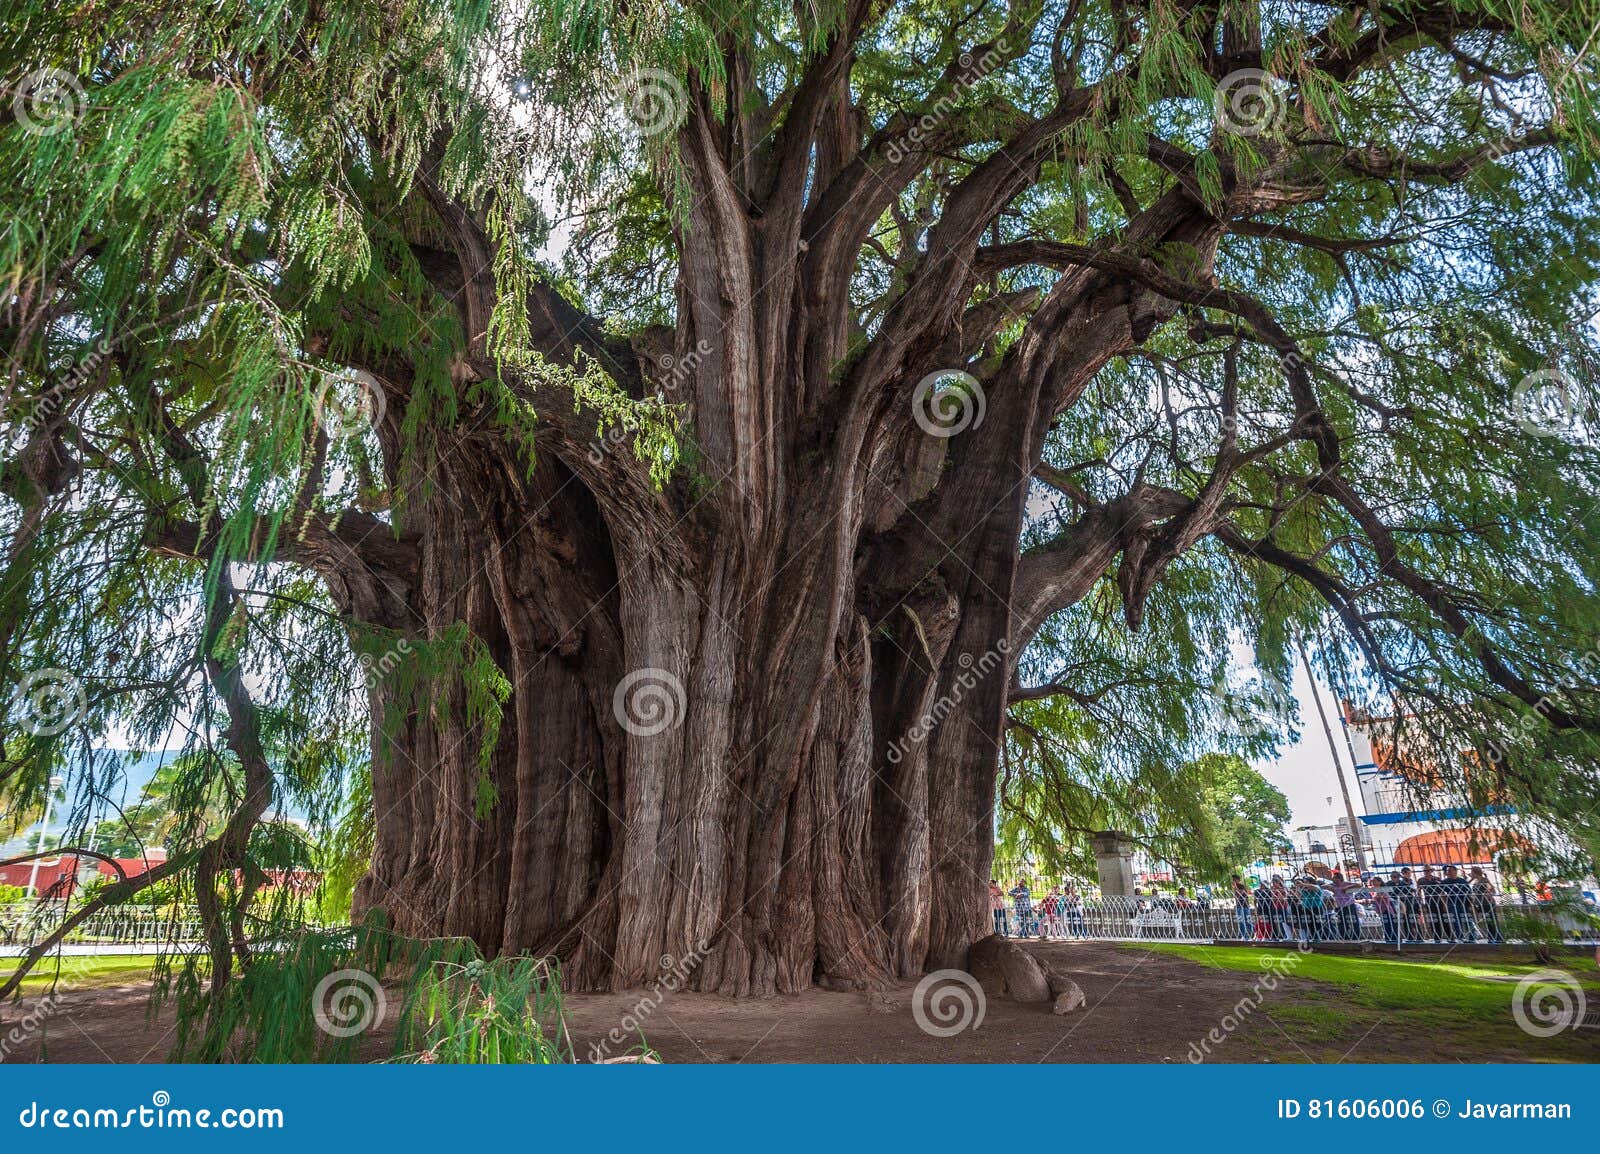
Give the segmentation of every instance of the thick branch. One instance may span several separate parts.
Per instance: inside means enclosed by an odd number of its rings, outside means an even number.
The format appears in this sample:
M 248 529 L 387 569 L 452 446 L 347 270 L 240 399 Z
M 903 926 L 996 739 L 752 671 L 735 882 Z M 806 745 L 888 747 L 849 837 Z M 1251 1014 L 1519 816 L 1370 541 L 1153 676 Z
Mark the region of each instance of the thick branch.
M 1012 653 L 1021 653 L 1050 615 L 1081 600 L 1107 571 L 1124 544 L 1156 521 L 1177 515 L 1190 506 L 1191 500 L 1183 494 L 1156 486 L 1140 485 L 1119 499 L 1089 510 L 1056 540 L 1025 551 L 1020 560 L 1012 602 L 1013 614 Z

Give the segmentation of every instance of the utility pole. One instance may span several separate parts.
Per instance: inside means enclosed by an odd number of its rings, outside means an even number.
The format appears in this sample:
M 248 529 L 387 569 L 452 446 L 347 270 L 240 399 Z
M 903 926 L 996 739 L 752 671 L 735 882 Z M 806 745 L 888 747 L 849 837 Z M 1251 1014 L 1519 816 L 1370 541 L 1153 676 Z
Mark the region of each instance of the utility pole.
M 1360 828 L 1357 822 L 1351 796 L 1338 753 L 1338 749 L 1329 724 L 1315 677 L 1303 642 L 1297 636 L 1296 643 L 1302 664 L 1306 672 L 1314 701 L 1326 738 L 1339 784 L 1360 877 L 1365 878 L 1368 872 Z
M 55 791 L 64 783 L 62 778 L 53 776 L 49 778 L 37 849 L 38 856 L 34 858 L 30 873 L 29 892 L 34 899 L 38 898 L 37 880 L 42 857 L 46 849 L 45 842 L 48 832 L 51 807 Z

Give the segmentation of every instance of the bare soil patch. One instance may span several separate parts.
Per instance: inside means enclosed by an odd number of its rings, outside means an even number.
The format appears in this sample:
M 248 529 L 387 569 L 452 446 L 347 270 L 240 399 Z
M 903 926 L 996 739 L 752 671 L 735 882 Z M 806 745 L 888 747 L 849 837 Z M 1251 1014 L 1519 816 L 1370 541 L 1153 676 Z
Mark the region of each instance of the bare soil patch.
M 637 1021 L 651 1048 L 670 1063 L 794 1062 L 1137 1062 L 1189 1062 L 1192 1046 L 1229 1020 L 1235 1025 L 1207 1059 L 1225 1062 L 1571 1060 L 1600 1061 L 1600 1030 L 1593 1039 L 1567 1037 L 1557 1045 L 1524 1036 L 1507 1015 L 1505 1029 L 1421 1030 L 1398 1021 L 1388 1028 L 1369 1011 L 1349 1006 L 1338 987 L 1287 977 L 1263 995 L 1260 974 L 1214 969 L 1176 956 L 1102 943 L 1030 943 L 1072 973 L 1088 997 L 1085 1009 L 1058 1017 L 1049 1006 L 989 1002 L 980 1026 L 949 1037 L 930 1036 L 912 1014 L 913 982 L 880 994 L 811 991 L 795 996 L 739 1001 L 689 992 L 574 995 L 568 999 L 568 1026 L 579 1057 L 586 1060 L 597 1043 L 615 1057 L 637 1049 L 638 1036 L 623 1029 L 628 1020 Z M 6 1061 L 91 1062 L 161 1062 L 172 1042 L 171 1012 L 149 1017 L 149 984 L 63 992 L 40 1032 L 7 1054 Z M 39 996 L 5 1006 L 0 1038 L 39 1005 Z M 393 1039 L 387 1027 L 373 1032 L 369 1057 L 387 1056 Z M 1240 1000 L 1255 996 L 1260 1003 L 1241 1015 Z M 628 1035 L 625 1041 L 606 1043 L 614 1029 Z

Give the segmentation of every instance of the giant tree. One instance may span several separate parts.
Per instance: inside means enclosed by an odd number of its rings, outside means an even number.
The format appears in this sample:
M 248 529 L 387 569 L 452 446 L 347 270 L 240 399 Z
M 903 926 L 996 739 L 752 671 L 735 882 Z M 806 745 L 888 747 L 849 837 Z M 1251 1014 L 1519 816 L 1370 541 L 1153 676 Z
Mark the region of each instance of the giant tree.
M 698 987 L 743 994 L 891 980 L 959 962 L 984 927 L 997 769 L 1011 703 L 1059 696 L 1114 758 L 1121 729 L 1162 728 L 1192 756 L 1238 737 L 1207 687 L 1240 642 L 1280 674 L 1292 637 L 1317 634 L 1323 666 L 1357 692 L 1434 700 L 1440 715 L 1510 735 L 1493 771 L 1524 806 L 1576 813 L 1593 780 L 1596 537 L 1585 296 L 1596 270 L 1592 3 L 1126 3 L 1121 0 L 822 0 L 818 3 L 397 2 L 27 3 L 4 16 L 6 458 L 0 670 L 19 690 L 6 717 L 4 788 L 19 792 L 114 723 L 140 741 L 226 747 L 244 780 L 224 827 L 164 872 L 193 871 L 210 906 L 275 797 L 323 798 L 369 742 L 372 861 L 355 897 L 411 935 L 468 935 L 489 950 L 554 952 L 576 987 L 628 987 L 689 956 Z M 226 910 L 209 908 L 214 954 L 229 950 Z

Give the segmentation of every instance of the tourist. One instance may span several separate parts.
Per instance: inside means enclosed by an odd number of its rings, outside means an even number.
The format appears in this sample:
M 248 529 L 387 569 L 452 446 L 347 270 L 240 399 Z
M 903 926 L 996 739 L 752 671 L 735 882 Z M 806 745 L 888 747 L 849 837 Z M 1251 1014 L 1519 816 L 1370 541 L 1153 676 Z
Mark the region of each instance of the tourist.
M 1496 908 L 1496 890 L 1480 866 L 1470 869 L 1470 886 L 1472 893 L 1472 902 L 1474 913 L 1488 941 L 1495 944 L 1503 943 L 1504 939 L 1500 929 Z
M 1255 940 L 1263 942 L 1273 940 L 1274 934 L 1275 918 L 1271 887 L 1266 884 L 1261 884 L 1256 889 L 1254 897 L 1255 913 Z
M 1281 875 L 1273 875 L 1271 897 L 1273 908 L 1273 918 L 1278 940 L 1285 943 L 1296 939 L 1293 930 L 1295 901 L 1285 884 Z
M 1038 922 L 1040 940 L 1047 940 L 1053 931 L 1058 937 L 1060 934 L 1058 921 L 1059 905 L 1059 887 L 1054 887 L 1045 895 L 1040 904 L 1040 916 Z
M 1383 884 L 1383 879 L 1378 875 L 1372 875 L 1367 881 L 1367 890 L 1371 898 L 1373 908 L 1382 922 L 1385 940 L 1393 945 L 1399 945 L 1399 919 L 1395 902 L 1391 888 Z
M 1360 939 L 1360 912 L 1356 902 L 1356 896 L 1361 887 L 1356 881 L 1346 879 L 1341 871 L 1336 870 L 1331 873 L 1331 886 L 1333 913 L 1337 927 L 1335 937 L 1347 941 L 1356 941 Z
M 996 879 L 991 879 L 989 885 L 991 909 L 994 925 L 994 933 L 1001 936 L 1008 936 L 1009 930 L 1005 895 Z
M 1321 940 L 1326 936 L 1322 925 L 1325 902 L 1325 893 L 1315 878 L 1308 874 L 1298 879 L 1296 885 L 1300 917 L 1300 929 L 1299 940 L 1310 942 Z
M 1404 867 L 1398 875 L 1391 875 L 1391 889 L 1396 902 L 1400 923 L 1401 940 L 1420 940 L 1421 929 L 1419 917 L 1420 909 L 1420 900 L 1410 867 Z
M 1439 891 L 1445 902 L 1447 923 L 1452 942 L 1473 942 L 1476 936 L 1470 913 L 1473 895 L 1471 883 L 1461 875 L 1456 864 L 1445 866 L 1444 877 L 1439 886 Z
M 1297 874 L 1286 881 L 1285 891 L 1288 897 L 1289 905 L 1287 910 L 1288 940 L 1299 943 L 1304 937 L 1307 929 L 1307 921 L 1303 893 L 1303 877 Z
M 1448 932 L 1447 921 L 1446 897 L 1440 887 L 1441 879 L 1434 874 L 1432 865 L 1424 865 L 1422 876 L 1416 881 L 1423 922 L 1423 929 L 1429 941 L 1442 945 Z
M 1252 920 L 1251 916 L 1252 902 L 1251 892 L 1238 873 L 1231 876 L 1231 885 L 1239 936 L 1243 940 L 1252 940 Z
M 1014 911 L 1018 925 L 1017 935 L 1022 938 L 1031 937 L 1032 906 L 1030 890 L 1026 879 L 1018 878 L 1016 885 L 1008 892 L 1014 903 Z
M 1086 931 L 1082 899 L 1077 893 L 1073 885 L 1066 884 L 1060 905 L 1067 932 L 1076 937 L 1086 937 Z

